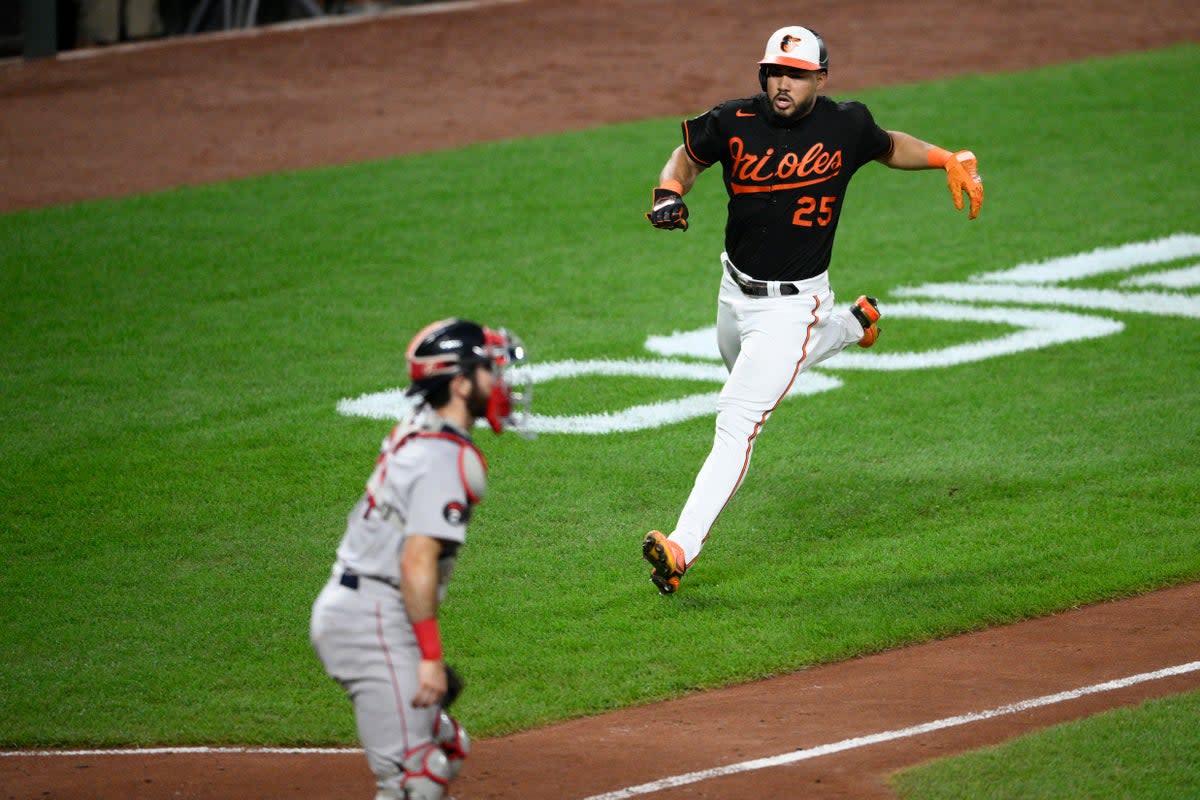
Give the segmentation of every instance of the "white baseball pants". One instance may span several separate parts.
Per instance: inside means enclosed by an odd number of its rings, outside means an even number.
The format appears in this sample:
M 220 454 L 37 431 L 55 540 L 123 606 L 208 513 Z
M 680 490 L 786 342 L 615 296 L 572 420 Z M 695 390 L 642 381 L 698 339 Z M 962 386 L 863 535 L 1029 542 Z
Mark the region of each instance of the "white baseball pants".
M 827 273 L 795 284 L 799 294 L 759 297 L 746 295 L 723 268 L 718 298 L 717 333 L 720 352 L 730 373 L 719 396 L 714 441 L 710 452 L 699 472 L 670 539 L 681 545 L 688 565 L 697 558 L 719 514 L 736 493 L 749 468 L 754 443 L 763 426 L 802 372 L 860 340 L 864 329 L 847 308 L 837 309 Z
M 360 577 L 354 590 L 339 583 L 340 570 L 336 569 L 314 603 L 310 624 L 310 640 L 327 673 L 343 686 L 354 707 L 358 732 L 381 797 L 402 797 L 403 761 L 407 753 L 418 745 L 432 741 L 433 726 L 440 710 L 436 707 L 414 708 L 411 702 L 417 688 L 417 666 L 421 656 L 398 590 L 380 581 Z

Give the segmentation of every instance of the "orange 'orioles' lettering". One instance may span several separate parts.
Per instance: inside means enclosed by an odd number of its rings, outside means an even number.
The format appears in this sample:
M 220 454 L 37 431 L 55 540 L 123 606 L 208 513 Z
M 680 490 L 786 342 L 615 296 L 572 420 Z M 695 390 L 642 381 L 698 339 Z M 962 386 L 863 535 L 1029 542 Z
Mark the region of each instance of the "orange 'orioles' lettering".
M 774 148 L 768 148 L 765 155 L 755 163 L 752 155 L 750 164 L 753 164 L 753 169 L 746 177 L 752 180 L 760 182 L 768 181 L 773 176 L 769 174 L 760 174 L 760 172 L 770 159 L 774 152 Z M 742 171 L 744 176 L 749 163 Z
M 800 187 L 823 182 L 837 176 L 842 164 L 842 150 L 827 152 L 821 142 L 813 144 L 802 157 L 790 151 L 775 159 L 775 148 L 768 148 L 764 155 L 747 152 L 745 142 L 739 137 L 732 137 L 729 141 L 730 153 L 733 159 L 731 174 L 737 181 L 753 182 L 748 184 L 731 183 L 731 189 L 735 193 L 775 191 Z M 772 183 L 772 181 L 788 181 L 800 177 L 800 182 L 786 183 Z

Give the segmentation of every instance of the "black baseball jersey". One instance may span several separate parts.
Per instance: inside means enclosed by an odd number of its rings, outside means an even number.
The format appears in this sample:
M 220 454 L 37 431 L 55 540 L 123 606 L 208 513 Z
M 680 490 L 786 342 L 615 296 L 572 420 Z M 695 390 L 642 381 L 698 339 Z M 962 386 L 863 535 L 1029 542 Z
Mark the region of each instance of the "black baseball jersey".
M 862 165 L 888 154 L 892 146 L 890 136 L 876 124 L 867 106 L 855 101 L 838 102 L 819 95 L 810 113 L 795 121 L 775 116 L 764 92 L 752 97 L 727 101 L 703 114 L 682 123 L 684 142 L 689 157 L 706 167 L 720 161 L 729 198 L 724 248 L 739 270 L 759 280 L 796 281 L 823 273 L 830 264 L 834 237 L 849 180 Z

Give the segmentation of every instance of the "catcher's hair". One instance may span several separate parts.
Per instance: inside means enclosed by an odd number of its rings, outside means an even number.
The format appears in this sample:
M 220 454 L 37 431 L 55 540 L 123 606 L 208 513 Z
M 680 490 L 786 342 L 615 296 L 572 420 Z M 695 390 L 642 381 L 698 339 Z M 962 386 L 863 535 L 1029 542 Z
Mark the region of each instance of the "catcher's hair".
M 450 378 L 454 376 L 448 376 L 445 380 L 438 381 L 426 391 L 423 394 L 424 402 L 434 409 L 439 409 L 445 406 L 450 400 Z
M 454 378 L 460 375 L 466 377 L 475 385 L 477 379 L 475 373 L 480 366 L 484 366 L 487 362 L 476 359 L 472 359 L 463 362 L 461 369 L 453 374 L 438 376 L 431 380 L 431 385 L 423 392 L 424 402 L 434 409 L 440 409 L 450 401 L 450 384 Z

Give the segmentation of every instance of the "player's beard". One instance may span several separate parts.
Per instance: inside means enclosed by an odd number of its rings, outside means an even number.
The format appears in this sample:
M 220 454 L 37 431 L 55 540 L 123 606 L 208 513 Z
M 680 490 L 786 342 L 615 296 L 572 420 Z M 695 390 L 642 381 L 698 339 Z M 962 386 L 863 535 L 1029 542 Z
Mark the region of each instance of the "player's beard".
M 470 395 L 467 400 L 467 407 L 470 414 L 476 419 L 481 419 L 486 417 L 488 410 L 490 396 L 490 392 L 486 393 L 481 390 L 478 380 L 472 378 L 471 382 L 472 390 Z
M 791 92 L 778 92 L 771 97 L 770 108 L 775 117 L 784 121 L 795 121 L 801 119 L 811 112 L 816 103 L 816 94 L 814 93 L 802 107 L 797 103 L 795 97 Z M 778 112 L 775 108 L 774 99 L 781 94 L 785 94 L 792 103 L 791 113 L 785 115 Z

